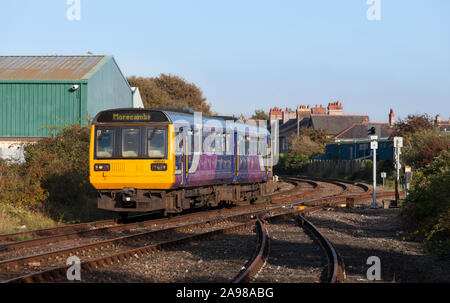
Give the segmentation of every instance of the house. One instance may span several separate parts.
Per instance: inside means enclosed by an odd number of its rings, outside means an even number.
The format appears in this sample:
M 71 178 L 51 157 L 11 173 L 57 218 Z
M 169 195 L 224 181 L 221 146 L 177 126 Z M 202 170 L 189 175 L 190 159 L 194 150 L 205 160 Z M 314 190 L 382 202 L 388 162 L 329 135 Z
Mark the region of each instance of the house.
M 329 103 L 327 107 L 315 105 L 315 107 L 311 107 L 308 105 L 299 105 L 295 111 L 288 108 L 285 111 L 277 107 L 271 108 L 269 114 L 269 118 L 270 122 L 277 121 L 279 122 L 279 132 L 280 152 L 283 153 L 288 150 L 287 137 L 293 134 L 299 134 L 302 127 L 311 127 L 314 129 L 323 129 L 328 137 L 333 138 L 335 137 L 353 125 L 363 123 L 368 123 L 369 119 L 369 115 L 347 115 L 343 114 L 343 106 L 341 102 L 338 101 Z
M 435 120 L 435 124 L 439 127 L 440 131 L 447 133 L 450 132 L 450 117 L 449 120 L 441 120 L 440 114 L 437 114 Z

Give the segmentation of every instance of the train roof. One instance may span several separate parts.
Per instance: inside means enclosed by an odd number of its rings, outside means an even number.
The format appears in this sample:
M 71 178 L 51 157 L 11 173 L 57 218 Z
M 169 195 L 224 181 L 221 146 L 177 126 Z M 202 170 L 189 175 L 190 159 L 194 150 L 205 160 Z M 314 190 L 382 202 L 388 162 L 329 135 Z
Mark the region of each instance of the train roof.
M 153 108 L 125 108 L 111 109 L 99 112 L 96 116 L 93 121 L 94 124 L 111 123 L 167 123 L 179 125 L 188 124 L 193 125 L 198 122 L 195 111 L 189 108 L 163 107 L 157 107 Z M 212 127 L 217 127 L 224 128 L 228 127 L 235 128 L 240 132 L 244 132 L 247 130 L 252 133 L 256 132 L 260 134 L 269 134 L 267 128 L 261 127 L 251 124 L 245 124 L 241 121 L 233 117 L 219 116 L 209 116 L 201 115 L 202 119 L 201 122 Z

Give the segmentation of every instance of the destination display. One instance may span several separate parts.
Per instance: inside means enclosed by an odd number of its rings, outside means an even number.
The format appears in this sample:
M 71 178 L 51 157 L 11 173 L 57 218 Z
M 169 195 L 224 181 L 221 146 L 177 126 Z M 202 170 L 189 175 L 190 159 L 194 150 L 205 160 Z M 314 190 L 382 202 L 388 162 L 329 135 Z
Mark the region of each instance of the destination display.
M 115 110 L 113 111 L 104 111 L 98 114 L 97 119 L 96 117 L 96 122 L 101 123 L 108 123 L 133 122 L 137 123 L 141 122 L 170 122 L 166 116 L 163 112 L 158 111 L 142 110 Z

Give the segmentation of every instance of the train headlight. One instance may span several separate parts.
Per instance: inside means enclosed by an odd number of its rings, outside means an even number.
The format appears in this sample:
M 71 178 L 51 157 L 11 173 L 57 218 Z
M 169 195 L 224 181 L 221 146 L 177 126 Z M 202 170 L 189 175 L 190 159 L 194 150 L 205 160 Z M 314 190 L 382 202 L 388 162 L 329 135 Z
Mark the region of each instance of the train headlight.
M 167 169 L 167 164 L 163 163 L 155 163 L 151 164 L 151 170 L 154 171 L 166 171 Z
M 110 171 L 110 164 L 95 164 L 94 167 L 94 171 Z

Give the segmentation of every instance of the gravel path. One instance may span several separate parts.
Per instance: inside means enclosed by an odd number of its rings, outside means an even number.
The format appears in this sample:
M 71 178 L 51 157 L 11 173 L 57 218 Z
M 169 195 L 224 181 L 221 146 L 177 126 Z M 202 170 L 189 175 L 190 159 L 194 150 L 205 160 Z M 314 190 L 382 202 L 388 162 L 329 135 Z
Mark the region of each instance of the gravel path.
M 111 267 L 90 273 L 86 273 L 82 275 L 82 282 L 202 282 L 229 282 L 236 277 L 240 270 L 245 265 L 252 255 L 256 247 L 257 242 L 256 233 L 251 229 L 243 231 L 219 236 L 209 240 L 195 243 L 195 244 L 161 252 L 129 262 L 120 266 Z
M 374 263 L 366 264 L 368 257 L 373 256 L 379 257 L 381 262 L 381 282 L 450 282 L 450 262 L 440 260 L 434 256 L 428 255 L 424 252 L 420 243 L 404 241 L 406 233 L 398 216 L 398 209 L 369 209 L 370 201 L 360 203 L 355 209 L 337 208 L 330 211 L 317 212 L 308 216 L 311 222 L 316 225 L 334 245 L 343 258 L 346 267 L 347 281 L 352 283 L 359 282 L 369 282 L 366 275 L 367 271 Z
M 266 224 L 270 238 L 270 254 L 265 265 L 259 273 L 255 275 L 252 282 L 271 283 L 276 282 L 293 283 L 310 283 L 319 282 L 326 279 L 326 275 L 327 265 L 326 256 L 317 242 L 313 241 L 311 237 L 304 232 L 304 230 L 295 223 L 294 219 L 289 220 L 280 220 L 271 224 Z

